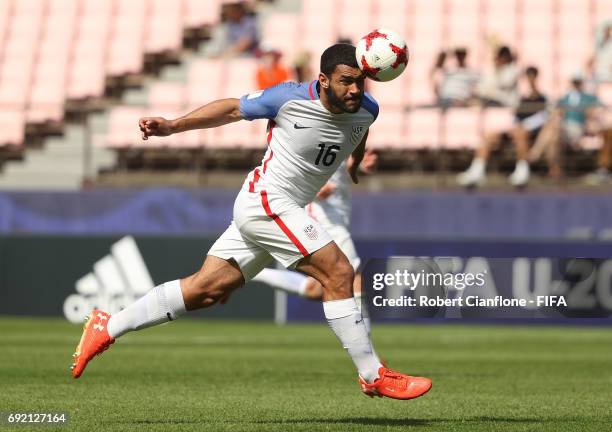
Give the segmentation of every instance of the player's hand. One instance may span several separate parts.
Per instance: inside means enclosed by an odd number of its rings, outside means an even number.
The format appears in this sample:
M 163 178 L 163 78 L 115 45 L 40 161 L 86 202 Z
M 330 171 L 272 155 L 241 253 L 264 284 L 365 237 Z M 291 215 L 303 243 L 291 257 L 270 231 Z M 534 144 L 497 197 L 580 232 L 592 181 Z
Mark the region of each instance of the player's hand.
M 162 117 L 144 117 L 139 120 L 139 127 L 142 133 L 142 139 L 147 140 L 149 136 L 167 136 L 173 134 L 173 122 Z
M 368 175 L 372 174 L 375 170 L 377 166 L 378 157 L 376 153 L 371 149 L 366 149 L 363 159 L 360 165 L 360 169 L 362 173 Z
M 336 184 L 332 182 L 327 182 L 319 191 L 316 196 L 317 199 L 324 200 L 328 198 L 332 193 L 334 193 L 337 188 Z

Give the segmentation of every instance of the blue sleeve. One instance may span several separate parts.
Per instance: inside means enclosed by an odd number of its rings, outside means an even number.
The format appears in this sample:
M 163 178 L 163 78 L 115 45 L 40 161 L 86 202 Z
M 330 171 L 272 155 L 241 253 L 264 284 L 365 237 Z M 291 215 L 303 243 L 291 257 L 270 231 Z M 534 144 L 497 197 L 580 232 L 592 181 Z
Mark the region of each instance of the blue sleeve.
M 363 106 L 364 109 L 371 113 L 374 119 L 373 121 L 375 121 L 378 115 L 379 111 L 379 106 L 375 99 L 368 93 L 364 93 Z
M 247 120 L 264 119 L 275 119 L 281 106 L 290 100 L 299 99 L 303 99 L 307 96 L 307 92 L 300 83 L 286 82 L 267 89 L 242 96 L 240 100 L 240 112 L 243 118 Z

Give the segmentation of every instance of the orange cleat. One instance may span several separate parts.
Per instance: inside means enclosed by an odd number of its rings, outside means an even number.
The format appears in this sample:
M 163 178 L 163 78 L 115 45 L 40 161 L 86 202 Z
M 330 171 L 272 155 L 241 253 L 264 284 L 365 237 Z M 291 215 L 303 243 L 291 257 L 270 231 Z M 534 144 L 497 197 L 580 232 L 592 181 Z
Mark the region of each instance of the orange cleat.
M 430 379 L 422 377 L 415 377 L 406 375 L 383 366 L 379 368 L 378 373 L 379 377 L 371 384 L 366 382 L 363 378 L 359 377 L 359 382 L 363 393 L 371 397 L 375 396 L 380 397 L 385 396 L 391 398 L 404 400 L 417 398 L 428 392 L 432 388 L 432 383 Z
M 108 348 L 116 340 L 108 335 L 107 326 L 111 314 L 95 309 L 94 309 L 86 319 L 82 335 L 79 343 L 76 348 L 76 352 L 73 354 L 74 362 L 71 367 L 72 375 L 75 379 L 80 377 L 88 363 L 93 357 L 100 354 Z

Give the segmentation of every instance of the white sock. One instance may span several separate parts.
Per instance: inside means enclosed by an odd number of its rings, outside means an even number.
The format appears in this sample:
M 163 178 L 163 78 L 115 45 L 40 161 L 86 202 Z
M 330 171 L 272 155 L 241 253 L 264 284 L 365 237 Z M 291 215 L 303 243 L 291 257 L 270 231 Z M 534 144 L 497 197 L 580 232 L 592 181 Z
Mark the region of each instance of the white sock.
M 111 337 L 116 338 L 130 331 L 138 330 L 174 320 L 186 312 L 185 306 L 180 285 L 180 280 L 174 280 L 155 287 L 142 297 L 119 312 L 111 316 L 108 325 L 108 332 Z
M 282 270 L 265 268 L 251 280 L 261 282 L 291 294 L 296 294 L 300 296 L 304 296 L 307 281 L 308 277 L 300 273 L 288 270 Z
M 378 376 L 378 369 L 382 366 L 374 350 L 361 314 L 358 309 L 354 298 L 323 302 L 324 312 L 330 326 L 340 341 L 351 357 L 361 377 L 368 382 L 373 382 Z
M 482 158 L 475 158 L 472 162 L 470 167 L 468 171 L 469 171 L 476 174 L 480 176 L 484 175 L 484 173 L 486 169 L 486 161 Z
M 371 332 L 371 325 L 369 315 L 367 308 L 368 307 L 363 307 L 363 301 L 361 293 L 359 293 L 354 295 L 358 311 L 362 314 L 364 325 L 365 325 L 368 332 L 369 336 Z

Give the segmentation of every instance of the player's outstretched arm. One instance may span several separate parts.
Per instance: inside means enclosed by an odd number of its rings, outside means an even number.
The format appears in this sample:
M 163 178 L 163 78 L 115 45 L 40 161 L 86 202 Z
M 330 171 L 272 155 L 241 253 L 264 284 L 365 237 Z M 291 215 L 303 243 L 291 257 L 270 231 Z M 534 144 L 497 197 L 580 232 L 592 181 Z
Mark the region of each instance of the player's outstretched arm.
M 162 117 L 144 117 L 139 120 L 139 126 L 145 141 L 150 136 L 168 136 L 173 134 L 195 129 L 201 129 L 217 127 L 230 123 L 238 121 L 242 119 L 239 106 L 239 99 L 230 98 L 226 99 L 217 100 L 201 107 L 183 116 L 173 120 L 166 119 Z
M 359 166 L 362 161 L 364 157 L 366 143 L 369 132 L 369 129 L 365 134 L 360 143 L 355 149 L 352 153 L 349 161 L 348 170 L 352 180 L 356 184 L 358 184 L 358 172 Z

